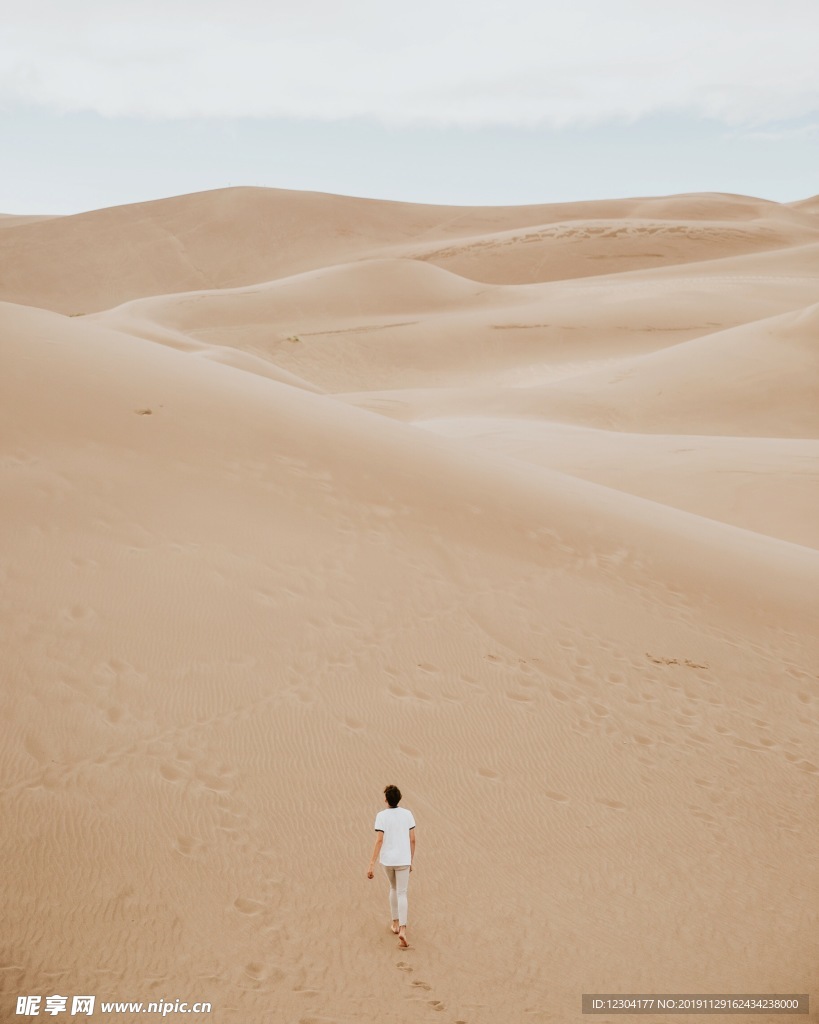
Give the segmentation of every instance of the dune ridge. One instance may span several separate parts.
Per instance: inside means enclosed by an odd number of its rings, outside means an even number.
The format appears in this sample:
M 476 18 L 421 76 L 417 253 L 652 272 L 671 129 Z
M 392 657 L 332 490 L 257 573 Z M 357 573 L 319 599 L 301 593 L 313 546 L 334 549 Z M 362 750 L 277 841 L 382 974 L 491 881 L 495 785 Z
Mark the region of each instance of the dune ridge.
M 444 208 L 242 188 L 60 218 L 0 221 L 0 498 L 3 510 L 0 607 L 5 733 L 0 794 L 9 851 L 5 993 L 97 992 L 99 998 L 211 1000 L 210 1024 L 445 1021 L 479 1024 L 579 1021 L 581 992 L 810 992 L 816 961 L 817 676 L 819 235 L 813 200 L 786 205 L 717 194 L 498 209 Z M 398 782 L 420 825 L 410 896 L 410 950 L 398 950 L 388 927 L 384 881 L 364 876 L 385 783 Z
M 438 207 L 271 189 L 230 188 L 10 226 L 0 236 L 0 261 L 6 269 L 0 287 L 0 299 L 49 308 L 71 315 L 96 312 L 131 299 L 155 294 L 253 284 L 358 258 L 391 257 L 425 259 L 479 280 L 505 284 L 568 278 L 668 263 L 696 261 L 757 249 L 778 249 L 819 240 L 819 229 L 809 206 L 787 206 L 744 197 L 712 195 L 493 208 Z M 682 237 L 646 256 L 638 251 L 651 231 Z M 536 241 L 537 260 L 526 241 Z M 573 251 L 572 241 L 581 243 L 579 255 Z M 643 225 L 657 210 L 657 221 Z

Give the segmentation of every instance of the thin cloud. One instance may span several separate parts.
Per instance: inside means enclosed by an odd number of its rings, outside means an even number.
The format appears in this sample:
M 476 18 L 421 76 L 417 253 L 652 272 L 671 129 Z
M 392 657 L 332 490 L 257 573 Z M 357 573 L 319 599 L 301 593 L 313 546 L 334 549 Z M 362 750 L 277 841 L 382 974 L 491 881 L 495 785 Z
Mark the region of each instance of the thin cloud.
M 819 109 L 819 62 L 815 58 L 815 41 L 819 36 L 819 7 L 814 0 L 688 2 L 677 10 L 653 0 L 576 0 L 572 5 L 512 0 L 508 3 L 417 0 L 411 6 L 361 0 L 345 5 L 315 0 L 279 7 L 250 0 L 180 0 L 104 3 L 94 0 L 33 0 L 5 18 L 0 47 L 0 102 L 116 116 L 160 118 L 210 117 L 375 118 L 383 122 L 473 125 L 561 125 L 642 117 L 663 112 L 689 113 L 751 128 L 807 116 Z
M 735 130 L 730 137 L 752 141 L 819 140 L 819 121 L 814 123 L 782 126 L 773 125 L 769 128 L 764 130 Z

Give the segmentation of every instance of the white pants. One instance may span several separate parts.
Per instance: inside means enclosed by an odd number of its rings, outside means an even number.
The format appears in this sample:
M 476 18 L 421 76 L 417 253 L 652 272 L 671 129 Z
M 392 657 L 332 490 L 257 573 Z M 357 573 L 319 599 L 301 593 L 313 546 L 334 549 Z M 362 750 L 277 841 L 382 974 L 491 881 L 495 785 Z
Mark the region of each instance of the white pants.
M 403 866 L 394 866 L 382 865 L 389 881 L 390 888 L 389 896 L 392 920 L 398 920 L 400 926 L 407 926 L 408 908 L 408 899 L 407 892 L 410 873 L 409 865 Z

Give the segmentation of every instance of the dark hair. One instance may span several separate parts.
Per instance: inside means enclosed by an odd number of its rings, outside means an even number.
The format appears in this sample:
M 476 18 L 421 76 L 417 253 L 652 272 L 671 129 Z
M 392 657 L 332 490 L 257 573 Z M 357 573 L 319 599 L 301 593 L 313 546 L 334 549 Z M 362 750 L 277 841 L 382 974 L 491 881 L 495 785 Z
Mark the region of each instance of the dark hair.
M 402 794 L 396 785 L 388 785 L 384 791 L 385 796 L 390 807 L 395 808 L 401 800 Z

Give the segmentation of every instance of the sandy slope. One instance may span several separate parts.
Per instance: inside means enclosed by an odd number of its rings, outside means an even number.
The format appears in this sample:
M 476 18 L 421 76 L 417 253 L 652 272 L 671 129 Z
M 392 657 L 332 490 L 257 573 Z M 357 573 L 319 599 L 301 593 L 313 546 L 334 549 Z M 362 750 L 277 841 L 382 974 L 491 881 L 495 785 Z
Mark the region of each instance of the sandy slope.
M 449 210 L 239 189 L 4 228 L 0 461 L 3 685 L 2 808 L 7 856 L 3 1014 L 19 993 L 96 993 L 99 998 L 212 1000 L 211 1024 L 446 1021 L 479 1024 L 580 1020 L 580 992 L 809 992 L 816 981 L 817 583 L 819 249 L 809 203 L 782 207 L 741 197 L 709 196 L 502 210 Z M 411 949 L 400 952 L 386 927 L 385 883 L 364 878 L 381 787 L 395 780 L 418 819 L 418 857 L 411 885 Z M 636 249 L 646 222 L 689 224 L 648 268 Z M 532 230 L 557 255 L 539 280 L 519 245 L 493 242 Z M 584 223 L 584 258 L 560 225 Z M 605 238 L 592 229 L 605 219 L 625 228 Z M 457 256 L 423 259 L 457 239 Z M 265 246 L 271 218 L 284 245 Z

